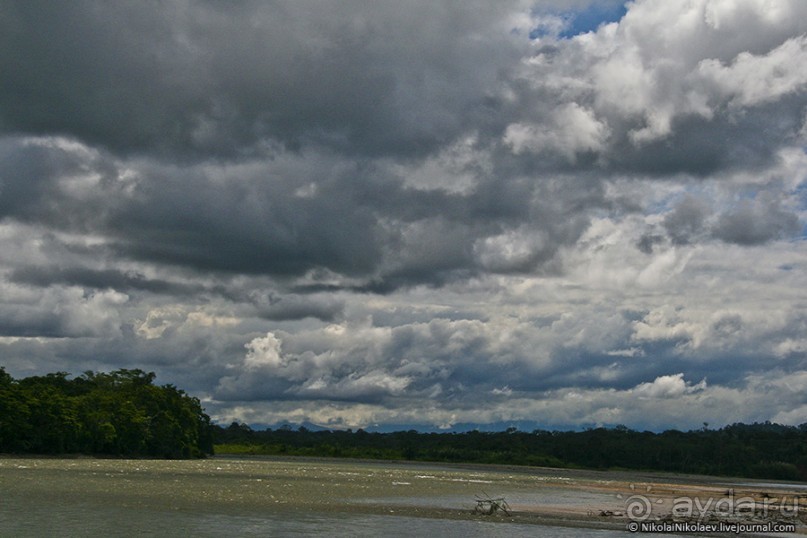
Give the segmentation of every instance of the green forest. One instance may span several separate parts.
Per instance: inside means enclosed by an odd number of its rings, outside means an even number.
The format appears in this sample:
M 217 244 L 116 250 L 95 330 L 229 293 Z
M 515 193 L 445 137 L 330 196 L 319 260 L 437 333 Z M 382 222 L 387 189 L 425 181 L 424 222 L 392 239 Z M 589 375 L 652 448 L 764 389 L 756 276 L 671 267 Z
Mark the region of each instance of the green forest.
M 0 453 L 62 454 L 86 454 L 137 457 L 182 458 L 202 457 L 213 452 L 211 425 L 198 400 L 172 385 L 154 386 L 155 373 L 123 369 L 107 373 L 88 372 L 69 380 L 69 374 L 61 372 L 15 380 L 0 366 Z
M 704 428 L 690 431 L 640 432 L 622 426 L 576 431 L 521 431 L 511 428 L 501 432 L 424 433 L 413 430 L 388 433 L 345 430 L 312 431 L 303 427 L 254 430 L 247 425 L 234 422 L 228 426 L 213 425 L 198 400 L 172 385 L 154 385 L 155 373 L 123 369 L 107 373 L 86 372 L 72 379 L 64 372 L 14 379 L 0 366 L 0 453 L 29 454 L 79 454 L 127 457 L 191 458 L 219 454 L 337 457 L 463 463 L 477 463 L 599 469 L 649 470 L 686 473 L 807 481 L 807 424 L 788 426 L 769 423 L 735 424 L 718 429 Z
M 413 430 L 390 433 L 374 433 L 363 431 L 310 431 L 304 427 L 254 431 L 244 424 L 233 423 L 229 427 L 215 426 L 216 453 L 366 458 L 461 463 L 477 463 L 599 469 L 645 470 L 787 480 L 807 481 L 807 423 L 797 427 L 766 423 L 746 425 L 736 424 L 719 429 L 703 429 L 684 432 L 672 430 L 661 433 L 633 431 L 623 426 L 591 429 L 577 432 L 538 430 L 526 433 L 512 428 L 503 432 L 421 433 Z

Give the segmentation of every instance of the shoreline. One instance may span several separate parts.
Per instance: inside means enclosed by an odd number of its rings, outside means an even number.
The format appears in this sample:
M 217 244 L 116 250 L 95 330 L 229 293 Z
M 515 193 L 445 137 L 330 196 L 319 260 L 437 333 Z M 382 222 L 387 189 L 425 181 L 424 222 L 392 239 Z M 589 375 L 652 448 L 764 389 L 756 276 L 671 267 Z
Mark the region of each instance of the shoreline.
M 789 481 L 777 481 L 739 477 L 721 477 L 648 471 L 633 472 L 625 470 L 594 470 L 473 463 L 451 463 L 402 460 L 380 460 L 295 456 L 233 455 L 219 454 L 214 459 L 333 465 L 345 464 L 394 466 L 405 469 L 423 469 L 505 474 L 552 479 L 570 479 L 566 482 L 553 483 L 553 487 L 566 490 L 593 491 L 612 496 L 615 501 L 641 496 L 663 510 L 647 521 L 667 522 L 750 523 L 779 522 L 796 524 L 797 534 L 807 535 L 807 484 Z M 368 512 L 455 519 L 469 519 L 490 522 L 502 522 L 613 530 L 624 530 L 631 521 L 624 508 L 620 510 L 612 505 L 585 504 L 574 506 L 517 505 L 509 514 L 480 515 L 469 510 L 393 506 L 365 506 Z M 723 517 L 721 511 L 714 512 L 713 507 L 725 507 L 730 500 L 733 504 L 748 503 L 750 498 L 754 501 L 752 512 Z M 696 508 L 707 508 L 704 512 L 691 517 L 677 517 L 671 512 L 677 501 L 679 505 L 689 501 Z M 781 506 L 790 510 L 785 518 L 775 516 Z M 799 517 L 789 517 L 793 511 Z M 747 536 L 758 536 L 752 533 L 743 533 Z
M 393 465 L 405 467 L 421 467 L 438 469 L 502 472 L 535 476 L 566 474 L 573 478 L 589 479 L 594 475 L 598 475 L 601 480 L 628 482 L 645 481 L 700 485 L 710 482 L 716 487 L 741 485 L 745 488 L 759 488 L 803 490 L 803 494 L 807 496 L 807 482 L 721 475 L 706 475 L 648 470 L 608 469 L 590 469 L 574 467 L 552 467 L 465 462 L 447 462 L 419 460 L 389 460 L 383 459 L 316 456 L 235 454 L 221 453 L 213 455 L 207 458 L 213 460 L 245 460 L 287 462 L 304 462 L 321 464 L 346 463 L 384 465 Z

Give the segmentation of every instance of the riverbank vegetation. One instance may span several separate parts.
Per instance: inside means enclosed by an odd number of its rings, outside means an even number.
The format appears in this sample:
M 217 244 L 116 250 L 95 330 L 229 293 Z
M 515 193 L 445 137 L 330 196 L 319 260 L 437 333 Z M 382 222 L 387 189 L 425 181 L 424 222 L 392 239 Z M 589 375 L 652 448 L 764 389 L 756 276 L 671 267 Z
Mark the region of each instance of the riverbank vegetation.
M 758 478 L 807 481 L 807 424 L 788 426 L 769 423 L 736 424 L 717 429 L 704 428 L 690 431 L 640 432 L 621 426 L 610 428 L 592 428 L 579 432 L 536 430 L 529 433 L 512 428 L 502 432 L 422 433 L 414 430 L 385 433 L 345 430 L 312 431 L 304 427 L 257 430 L 236 422 L 228 426 L 213 425 L 198 400 L 172 385 L 154 385 L 155 373 L 123 369 L 107 373 L 87 372 L 72 379 L 64 372 L 15 380 L 0 366 L 0 453 L 33 454 L 82 454 L 133 457 L 186 458 L 216 454 L 308 456 L 465 463 L 477 463 L 599 469 L 645 470 Z
M 0 452 L 23 454 L 87 454 L 134 457 L 182 458 L 200 457 L 213 452 L 211 425 L 198 400 L 172 385 L 154 386 L 155 374 L 123 369 L 108 373 L 87 372 L 73 379 L 63 372 L 15 380 L 0 366 Z
M 611 428 L 596 428 L 578 432 L 544 431 L 523 432 L 512 428 L 504 432 L 420 433 L 414 430 L 390 433 L 372 433 L 364 431 L 311 431 L 303 427 L 296 429 L 289 427 L 256 431 L 243 424 L 233 423 L 228 427 L 214 426 L 216 454 L 293 455 L 306 456 L 479 463 L 601 469 L 644 470 L 771 479 L 807 481 L 807 423 L 797 427 L 767 423 L 737 424 L 718 429 L 706 428 L 684 432 L 673 430 L 660 433 L 634 431 L 622 426 Z

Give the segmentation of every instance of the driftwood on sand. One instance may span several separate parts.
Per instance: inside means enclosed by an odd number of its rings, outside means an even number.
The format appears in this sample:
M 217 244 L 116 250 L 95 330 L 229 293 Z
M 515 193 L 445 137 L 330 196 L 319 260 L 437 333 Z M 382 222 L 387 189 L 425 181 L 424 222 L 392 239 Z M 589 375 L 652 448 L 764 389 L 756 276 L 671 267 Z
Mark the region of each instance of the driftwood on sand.
M 511 514 L 511 510 L 509 505 L 503 497 L 497 498 L 493 498 L 486 495 L 484 497 L 477 495 L 476 498 L 476 505 L 473 512 L 477 514 L 492 515 L 501 510 L 505 515 L 510 516 Z

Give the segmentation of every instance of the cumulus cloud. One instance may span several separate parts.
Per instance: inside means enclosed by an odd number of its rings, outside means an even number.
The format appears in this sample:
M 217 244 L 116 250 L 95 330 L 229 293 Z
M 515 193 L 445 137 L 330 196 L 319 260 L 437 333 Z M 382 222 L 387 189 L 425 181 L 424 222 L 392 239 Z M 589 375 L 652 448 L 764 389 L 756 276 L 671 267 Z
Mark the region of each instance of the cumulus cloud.
M 803 73 L 798 68 L 803 51 L 804 29 L 795 18 L 805 16 L 804 5 L 794 1 L 783 2 L 775 8 L 764 2 L 701 0 L 680 6 L 645 0 L 630 4 L 623 19 L 592 32 L 576 36 L 567 43 L 539 46 L 520 72 L 531 88 L 523 98 L 561 110 L 572 106 L 585 111 L 601 125 L 600 134 L 608 133 L 610 152 L 605 156 L 613 166 L 656 173 L 680 171 L 703 174 L 742 160 L 746 163 L 770 158 L 751 135 L 761 120 L 757 112 L 774 101 L 781 105 L 767 111 L 780 117 L 777 133 L 768 133 L 768 141 L 792 137 L 798 128 L 793 118 L 798 117 L 801 99 L 787 100 L 803 92 Z M 515 134 L 523 147 L 524 128 L 509 133 L 511 144 Z M 731 131 L 731 145 L 719 140 Z
M 683 373 L 679 373 L 674 375 L 669 375 L 657 377 L 653 382 L 643 383 L 635 387 L 634 391 L 639 398 L 677 398 L 690 393 L 706 388 L 706 382 L 702 381 L 697 385 L 693 386 L 687 383 L 684 379 Z
M 86 1 L 57 6 L 20 2 L 10 4 L 2 21 L 4 41 L 3 69 L 16 72 L 15 82 L 2 84 L 3 98 L 2 118 L 8 129 L 38 133 L 69 132 L 87 141 L 124 151 L 234 155 L 270 150 L 275 141 L 295 149 L 310 141 L 332 144 L 349 152 L 409 154 L 430 150 L 463 129 L 469 119 L 462 111 L 477 107 L 497 81 L 498 69 L 519 56 L 519 44 L 509 31 L 519 24 L 513 4 L 502 6 L 479 2 L 472 6 L 439 6 L 429 2 L 368 7 L 363 1 L 327 6 L 312 2 L 270 4 L 247 2 L 225 9 L 203 2 L 175 2 L 161 9 L 143 5 L 99 5 Z M 15 52 L 25 50 L 25 61 Z
M 714 92 L 728 101 L 729 106 L 738 107 L 753 106 L 777 100 L 786 95 L 802 91 L 807 82 L 807 74 L 797 67 L 799 63 L 807 60 L 807 35 L 788 40 L 765 55 L 756 56 L 748 52 L 739 53 L 729 67 L 714 59 L 702 60 L 698 66 L 698 73 L 705 83 L 714 86 Z
M 578 153 L 596 153 L 605 149 L 610 129 L 595 117 L 591 110 L 583 108 L 576 103 L 569 103 L 552 112 L 549 125 L 526 125 L 522 123 L 515 123 L 508 126 L 505 132 L 503 141 L 517 154 L 526 152 L 560 154 L 566 157 L 569 161 L 574 162 Z
M 690 195 L 685 197 L 673 210 L 664 217 L 663 224 L 672 241 L 677 244 L 685 244 L 698 235 L 701 231 L 705 221 L 710 212 L 709 206 L 703 201 Z
M 762 196 L 752 201 L 745 201 L 735 208 L 721 215 L 713 231 L 715 236 L 725 241 L 743 244 L 751 244 L 764 242 L 776 239 L 790 237 L 798 233 L 800 229 L 797 215 L 782 208 L 780 200 L 766 196 Z
M 695 0 L 688 2 L 593 0 L 517 0 L 492 3 L 243 2 L 223 5 L 195 1 L 160 4 L 7 2 L 0 18 L 0 70 L 14 75 L 0 79 L 0 336 L 5 366 L 12 375 L 139 366 L 202 397 L 215 417 L 263 423 L 297 419 L 350 428 L 383 423 L 440 425 L 521 420 L 566 427 L 616 423 L 657 428 L 756 420 L 807 421 L 798 391 L 807 366 L 804 311 L 806 206 L 807 4 L 799 0 Z

